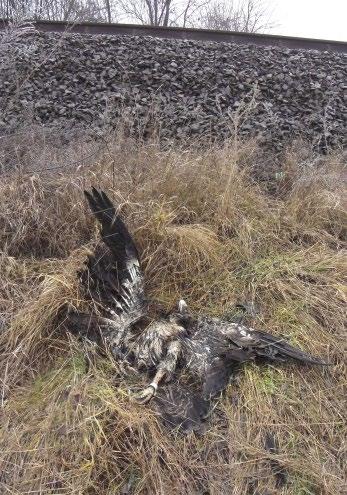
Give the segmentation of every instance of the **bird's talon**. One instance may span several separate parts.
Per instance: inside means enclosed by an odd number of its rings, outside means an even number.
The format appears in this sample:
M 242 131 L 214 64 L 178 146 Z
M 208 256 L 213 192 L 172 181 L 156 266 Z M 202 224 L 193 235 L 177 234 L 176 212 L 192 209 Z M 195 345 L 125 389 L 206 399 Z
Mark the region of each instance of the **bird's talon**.
M 148 387 L 143 390 L 139 393 L 133 396 L 136 401 L 140 404 L 145 404 L 149 402 L 155 395 L 156 391 L 156 389 L 153 385 L 149 385 Z

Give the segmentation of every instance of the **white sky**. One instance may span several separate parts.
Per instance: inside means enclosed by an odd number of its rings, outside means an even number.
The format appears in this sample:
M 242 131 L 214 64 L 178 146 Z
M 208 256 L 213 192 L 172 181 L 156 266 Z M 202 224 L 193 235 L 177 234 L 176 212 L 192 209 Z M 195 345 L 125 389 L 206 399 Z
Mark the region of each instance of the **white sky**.
M 273 18 L 276 25 L 270 32 L 272 34 L 280 34 L 292 36 L 306 37 L 347 41 L 347 0 L 270 0 L 269 3 L 272 13 L 271 18 Z

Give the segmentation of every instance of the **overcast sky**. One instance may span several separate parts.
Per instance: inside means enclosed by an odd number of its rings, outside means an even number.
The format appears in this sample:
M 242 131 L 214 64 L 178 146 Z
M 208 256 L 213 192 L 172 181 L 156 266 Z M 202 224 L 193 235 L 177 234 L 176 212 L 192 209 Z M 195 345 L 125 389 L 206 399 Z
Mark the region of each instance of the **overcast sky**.
M 347 41 L 347 0 L 269 0 L 269 4 L 273 13 L 272 17 L 277 25 L 271 30 L 271 34 L 282 34 L 291 36 L 295 36 L 338 40 Z

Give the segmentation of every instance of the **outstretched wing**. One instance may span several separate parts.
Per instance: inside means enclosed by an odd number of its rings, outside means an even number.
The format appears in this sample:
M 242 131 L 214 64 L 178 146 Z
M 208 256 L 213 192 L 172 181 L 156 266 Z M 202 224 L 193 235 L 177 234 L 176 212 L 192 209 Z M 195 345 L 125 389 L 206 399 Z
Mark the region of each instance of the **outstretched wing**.
M 317 357 L 313 356 L 290 344 L 282 337 L 272 335 L 263 331 L 259 331 L 241 324 L 235 323 L 231 323 L 215 318 L 201 318 L 198 323 L 198 330 L 194 338 L 202 342 L 203 340 L 206 348 L 206 338 L 209 349 L 213 343 L 212 349 L 215 355 L 231 361 L 242 363 L 260 357 L 275 361 L 286 361 L 293 360 L 304 364 L 315 365 L 327 365 L 324 361 Z
M 144 294 L 144 285 L 138 252 L 135 244 L 126 226 L 110 200 L 104 192 L 93 188 L 91 192 L 85 191 L 86 198 L 93 213 L 101 225 L 101 237 L 103 242 L 96 247 L 94 254 L 88 259 L 87 269 L 82 275 L 82 281 L 87 287 L 94 301 L 105 312 L 113 318 L 121 319 L 126 327 L 139 319 L 146 313 L 146 302 Z
M 235 323 L 231 323 L 215 318 L 201 317 L 195 324 L 192 337 L 186 342 L 184 347 L 187 358 L 187 365 L 189 369 L 199 376 L 202 384 L 202 394 L 205 399 L 213 398 L 227 386 L 231 377 L 238 368 L 239 364 L 259 358 L 279 362 L 294 361 L 309 365 L 327 365 L 321 359 L 313 356 L 290 344 L 282 338 Z
M 243 325 L 230 325 L 230 331 L 228 338 L 229 342 L 244 351 L 249 355 L 249 359 L 260 358 L 265 358 L 269 360 L 282 362 L 293 361 L 308 365 L 327 365 L 327 363 L 317 357 L 313 356 L 290 344 L 282 337 L 272 335 L 266 332 L 254 330 Z

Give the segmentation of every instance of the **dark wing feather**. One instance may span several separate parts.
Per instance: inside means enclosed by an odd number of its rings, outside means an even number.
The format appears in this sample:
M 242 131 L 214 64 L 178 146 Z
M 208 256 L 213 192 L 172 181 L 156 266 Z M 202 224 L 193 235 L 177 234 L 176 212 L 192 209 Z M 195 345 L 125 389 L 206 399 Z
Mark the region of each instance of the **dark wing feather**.
M 109 248 L 113 254 L 119 271 L 131 272 L 135 267 L 139 268 L 139 255 L 135 244 L 123 221 L 116 211 L 114 206 L 107 196 L 103 191 L 98 191 L 92 187 L 92 193 L 85 191 L 88 202 L 93 213 L 98 220 L 101 226 L 101 235 L 104 242 Z
M 216 358 L 206 367 L 204 376 L 203 377 L 203 397 L 208 398 L 212 398 L 221 392 L 226 388 L 229 383 L 231 377 L 235 368 L 234 366 L 234 362 L 223 355 L 217 358 Z
M 126 226 L 110 200 L 104 192 L 92 188 L 91 192 L 85 191 L 86 198 L 93 213 L 101 225 L 101 236 L 104 244 L 98 245 L 93 255 L 88 260 L 87 270 L 82 277 L 83 282 L 88 285 L 89 290 L 93 298 L 106 311 L 122 319 L 124 323 L 130 324 L 143 316 L 146 311 L 146 303 L 144 293 L 144 285 L 137 248 Z
M 275 361 L 285 361 L 294 360 L 304 364 L 315 365 L 325 365 L 329 364 L 320 359 L 305 352 L 298 348 L 291 345 L 282 337 L 274 336 L 266 332 L 254 330 L 243 325 L 233 324 L 227 324 L 224 322 L 220 322 L 220 327 L 222 334 L 224 334 L 229 344 L 229 352 L 231 359 L 233 356 L 233 349 L 245 351 L 246 359 L 241 356 L 241 361 L 248 360 L 260 357 Z
M 282 362 L 294 360 L 304 364 L 313 365 L 327 365 L 327 363 L 322 360 L 303 351 L 297 347 L 292 346 L 283 338 L 269 334 L 265 332 L 254 330 L 248 330 L 253 340 L 253 343 L 249 344 L 249 348 L 254 352 L 255 357 L 260 357 L 275 361 L 282 361 Z
M 185 433 L 193 431 L 198 431 L 202 429 L 210 408 L 210 402 L 204 399 L 200 393 L 192 391 L 190 386 L 188 390 L 183 384 L 173 383 L 159 389 L 157 395 L 153 400 L 153 404 L 157 412 L 161 417 L 165 425 L 173 429 L 176 428 Z

